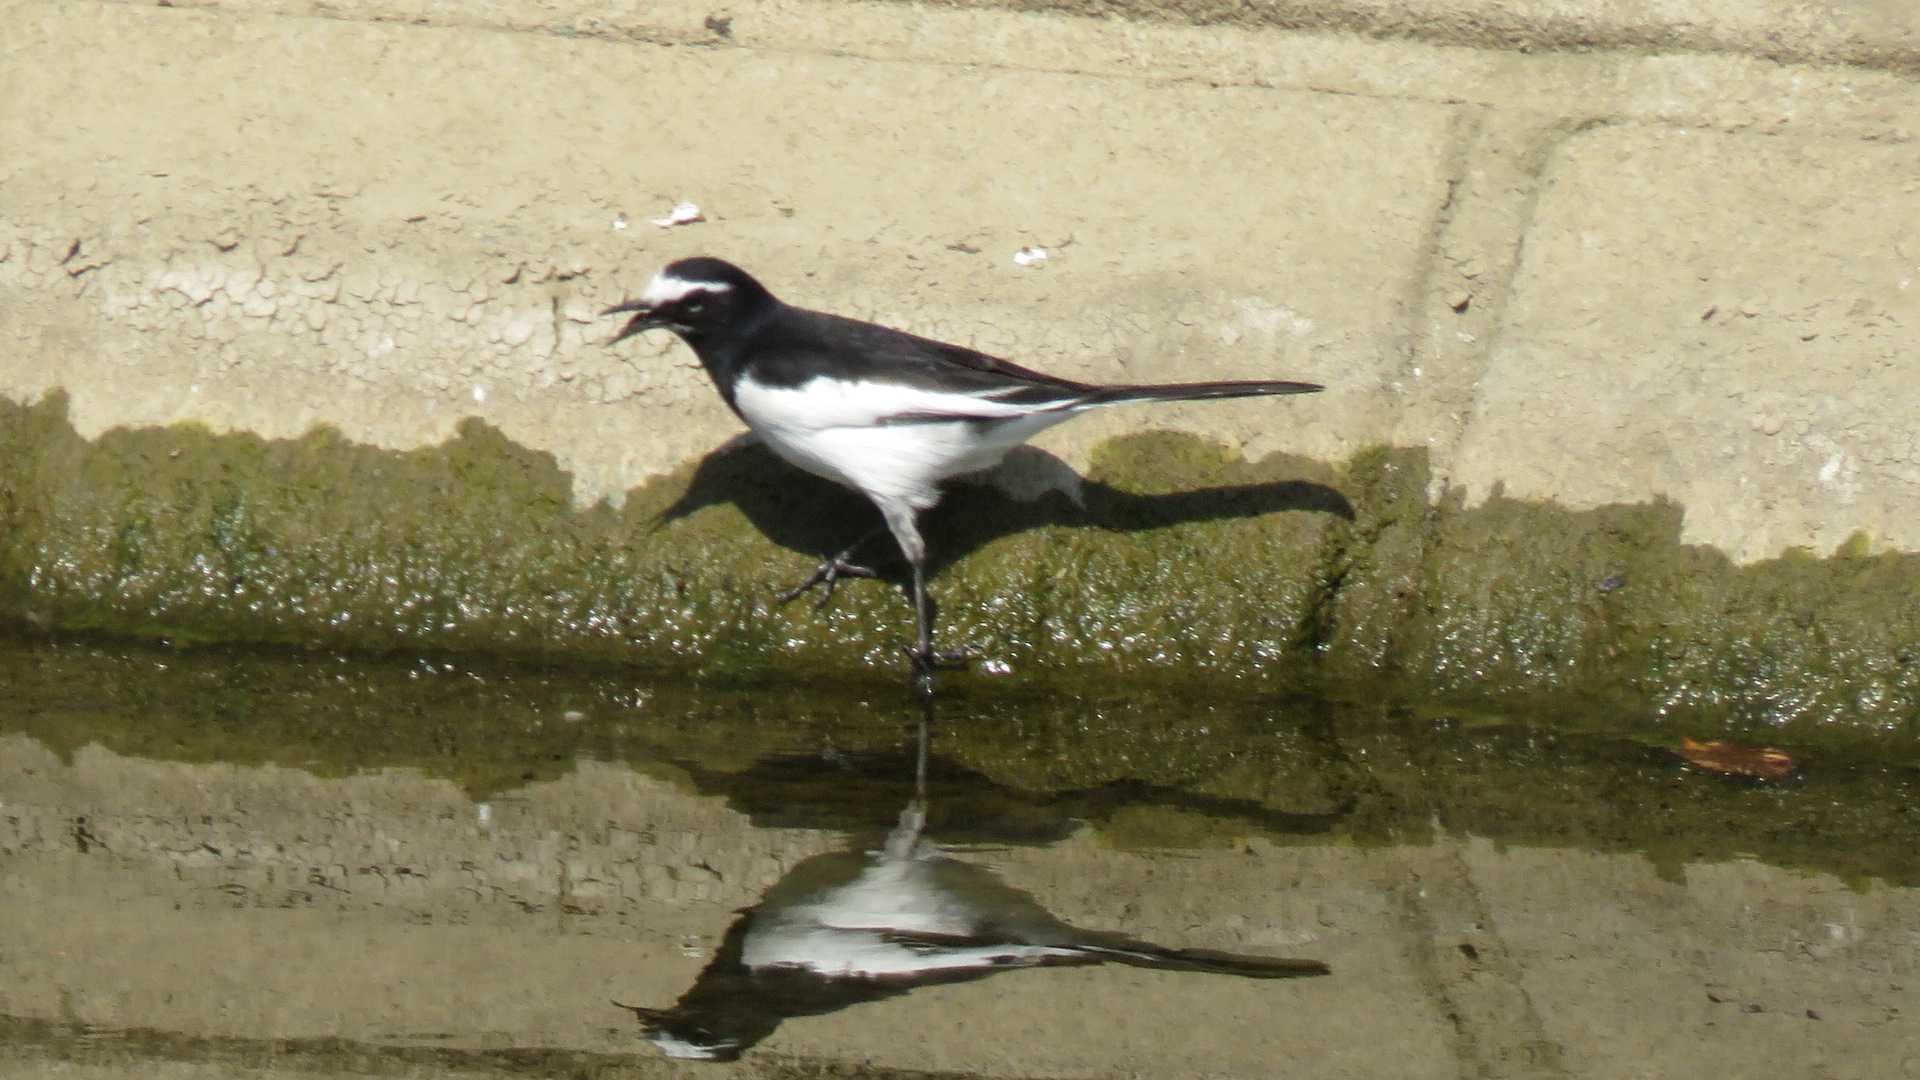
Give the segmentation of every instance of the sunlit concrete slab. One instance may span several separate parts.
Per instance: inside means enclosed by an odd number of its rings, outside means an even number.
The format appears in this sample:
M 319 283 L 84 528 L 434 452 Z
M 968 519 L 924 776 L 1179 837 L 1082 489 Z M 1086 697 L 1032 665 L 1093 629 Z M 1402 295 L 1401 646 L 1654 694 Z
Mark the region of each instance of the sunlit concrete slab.
M 281 437 L 324 423 L 385 447 L 444 440 L 460 417 L 482 416 L 570 469 L 581 501 L 612 494 L 714 448 L 739 427 L 678 344 L 603 349 L 614 327 L 597 316 L 673 257 L 705 251 L 741 262 L 784 298 L 999 352 L 1070 377 L 1115 381 L 1296 377 L 1332 387 L 1305 408 L 1237 404 L 1156 410 L 1150 425 L 1204 431 L 1257 455 L 1280 449 L 1332 459 L 1383 410 L 1394 320 L 1420 285 L 1423 240 L 1448 192 L 1444 172 L 1454 108 L 1441 103 L 986 64 L 947 66 L 778 48 L 699 48 L 593 33 L 180 8 L 19 3 L 10 34 L 9 99 L 63 104 L 0 112 L 0 142 L 26 148 L 0 182 L 9 211 L 0 236 L 0 390 L 26 399 L 64 386 L 82 430 L 189 419 Z M 1082 421 L 1056 445 L 1068 451 L 1149 422 L 1140 410 Z M 705 221 L 667 229 L 651 223 L 682 199 L 701 205 Z M 1021 267 L 1011 257 L 1029 244 L 1048 249 L 1044 268 Z M 878 8 L 856 18 L 890 26 L 901 14 Z
M 1858 531 L 1874 549 L 1911 547 L 1920 511 L 1920 425 L 1912 408 L 1907 362 L 1920 346 L 1920 172 L 1907 148 L 1874 141 L 1624 125 L 1601 127 L 1571 137 L 1555 149 L 1459 455 L 1455 473 L 1476 496 L 1503 485 L 1507 495 L 1584 506 L 1667 497 L 1687 508 L 1685 539 L 1714 545 L 1744 561 L 1801 545 L 1828 554 Z

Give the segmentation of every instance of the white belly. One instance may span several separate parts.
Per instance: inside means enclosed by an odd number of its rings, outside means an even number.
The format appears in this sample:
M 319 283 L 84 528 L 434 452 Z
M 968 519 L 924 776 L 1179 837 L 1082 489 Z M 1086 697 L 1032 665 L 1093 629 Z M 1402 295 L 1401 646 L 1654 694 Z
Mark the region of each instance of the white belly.
M 853 488 L 875 499 L 896 501 L 923 511 L 938 502 L 941 481 L 997 465 L 1006 452 L 1044 429 L 1072 417 L 1072 411 L 1038 412 L 985 399 L 855 383 L 835 383 L 822 379 L 799 389 L 767 388 L 744 378 L 736 389 L 735 404 L 746 421 L 776 454 L 801 468 Z M 964 409 L 981 420 L 884 422 L 886 418 L 917 412 L 943 412 Z
M 744 939 L 741 960 L 750 971 L 798 967 L 830 978 L 931 977 L 945 971 L 979 970 L 1004 965 L 1032 965 L 1050 957 L 1074 955 L 1075 949 L 1010 941 L 966 943 L 981 933 L 981 914 L 966 897 L 941 886 L 937 858 L 878 859 L 854 880 L 779 909 L 760 913 Z M 954 940 L 936 947 L 901 943 L 900 936 L 926 935 Z

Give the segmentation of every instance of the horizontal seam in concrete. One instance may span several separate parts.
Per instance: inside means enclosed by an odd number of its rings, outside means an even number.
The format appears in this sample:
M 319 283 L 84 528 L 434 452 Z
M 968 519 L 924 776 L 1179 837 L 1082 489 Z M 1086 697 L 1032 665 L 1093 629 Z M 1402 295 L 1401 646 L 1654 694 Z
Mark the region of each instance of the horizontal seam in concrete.
M 1141 11 L 1085 0 L 935 0 L 934 6 L 976 10 L 1004 10 L 1075 17 L 1101 16 L 1166 25 L 1225 26 L 1293 32 L 1345 33 L 1381 40 L 1404 40 L 1499 51 L 1587 53 L 1602 51 L 1644 54 L 1681 52 L 1746 56 L 1788 63 L 1829 63 L 1912 76 L 1920 73 L 1920 48 L 1866 37 L 1841 38 L 1826 46 L 1782 43 L 1780 28 L 1756 26 L 1752 32 L 1764 40 L 1751 40 L 1677 19 L 1623 20 L 1615 23 L 1556 16 L 1530 16 L 1522 6 L 1494 0 L 1464 3 L 1451 11 L 1415 4 L 1384 4 L 1373 10 L 1355 1 L 1320 3 L 1315 0 L 1269 0 L 1257 6 L 1220 0 L 1219 14 Z
M 237 11 L 208 0 L 166 3 L 167 10 L 213 12 L 229 18 L 305 20 L 437 30 L 456 30 L 531 35 L 608 44 L 825 57 L 886 64 L 1055 75 L 1142 84 L 1185 85 L 1298 92 L 1443 105 L 1496 105 L 1502 103 L 1461 94 L 1381 93 L 1309 82 L 1291 86 L 1261 79 L 1211 77 L 1145 70 L 1128 72 L 1055 65 L 1011 63 L 985 54 L 956 59 L 916 54 L 894 55 L 857 49 L 778 45 L 678 32 L 654 24 L 586 29 L 549 23 L 516 24 L 441 15 L 361 15 L 333 10 L 291 11 Z M 1253 33 L 1355 37 L 1388 47 L 1395 41 L 1489 53 L 1543 54 L 1628 59 L 1656 56 L 1748 57 L 1788 64 L 1855 69 L 1913 79 L 1920 74 L 1920 52 L 1898 64 L 1875 65 L 1814 54 L 1784 56 L 1731 47 L 1698 47 L 1681 40 L 1651 44 L 1583 42 L 1554 47 L 1406 32 L 1365 33 L 1338 26 L 1277 23 L 1197 23 L 1133 16 L 1122 21 L 1150 27 L 1194 27 Z M 1713 125 L 1655 118 L 1626 118 L 1632 121 L 1759 134 L 1746 125 Z M 1000 9 L 1010 14 L 1092 22 L 1102 21 L 1055 11 L 1013 8 Z M 933 4 L 937 8 L 980 13 L 995 10 L 967 4 Z M 146 8 L 137 0 L 100 0 L 106 4 Z M 900 7 L 898 2 L 857 6 Z

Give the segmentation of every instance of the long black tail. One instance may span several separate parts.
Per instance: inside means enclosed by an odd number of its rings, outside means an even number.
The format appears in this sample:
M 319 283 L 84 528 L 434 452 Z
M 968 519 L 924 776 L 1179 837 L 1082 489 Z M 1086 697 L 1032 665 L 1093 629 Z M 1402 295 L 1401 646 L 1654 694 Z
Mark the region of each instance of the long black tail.
M 1149 385 L 1121 385 L 1097 387 L 1079 400 L 1086 405 L 1098 405 L 1148 401 L 1182 401 L 1312 393 L 1325 389 L 1319 384 L 1289 381 L 1228 381 Z
M 1115 933 L 1077 930 L 1075 947 L 1092 956 L 1140 967 L 1168 970 L 1228 974 L 1254 978 L 1283 978 L 1328 975 L 1331 968 L 1322 961 L 1232 953 L 1208 949 L 1164 947 Z
M 987 949 L 996 946 L 1021 947 L 1036 945 L 1058 951 L 1013 962 L 1024 964 L 1080 964 L 1115 962 L 1143 968 L 1234 975 L 1253 978 L 1284 978 L 1329 975 L 1332 969 L 1323 961 L 1235 953 L 1199 948 L 1170 948 L 1110 931 L 1094 931 L 1062 926 L 1058 939 L 1046 934 L 1039 941 L 1011 933 L 990 931 L 978 934 L 953 934 L 895 929 L 884 932 L 885 941 L 931 950 Z

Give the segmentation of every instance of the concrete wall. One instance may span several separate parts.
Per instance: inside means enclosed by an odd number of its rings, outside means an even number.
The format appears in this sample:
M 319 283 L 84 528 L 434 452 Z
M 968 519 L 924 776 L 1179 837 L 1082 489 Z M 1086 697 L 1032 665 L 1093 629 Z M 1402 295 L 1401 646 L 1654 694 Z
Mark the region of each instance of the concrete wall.
M 738 427 L 677 342 L 602 349 L 612 324 L 595 316 L 672 257 L 706 251 L 740 260 L 788 299 L 960 341 L 1079 379 L 1299 376 L 1328 384 L 1319 398 L 1110 412 L 1055 430 L 1041 445 L 1080 471 L 1105 441 L 1149 427 L 1203 434 L 1238 455 L 1343 464 L 1369 446 L 1425 451 L 1427 496 L 1469 510 L 1496 493 L 1573 512 L 1619 503 L 1678 506 L 1679 540 L 1752 564 L 1796 547 L 1858 555 L 1920 551 L 1920 434 L 1913 365 L 1920 334 L 1920 155 L 1915 152 L 1917 17 L 1907 4 L 1348 5 L 1312 16 L 1304 5 L 1147 7 L 1135 21 L 964 5 L 732 3 L 711 29 L 704 10 L 677 4 L 298 2 L 154 6 L 5 0 L 0 179 L 0 394 L 22 403 L 62 390 L 77 435 L 185 421 L 283 439 L 329 424 L 352 442 L 399 450 L 442 442 L 471 416 L 558 462 L 576 506 L 611 498 L 708 454 Z M 700 203 L 708 221 L 667 230 L 648 223 L 682 198 Z M 1029 243 L 1052 249 L 1043 269 L 1011 261 Z

